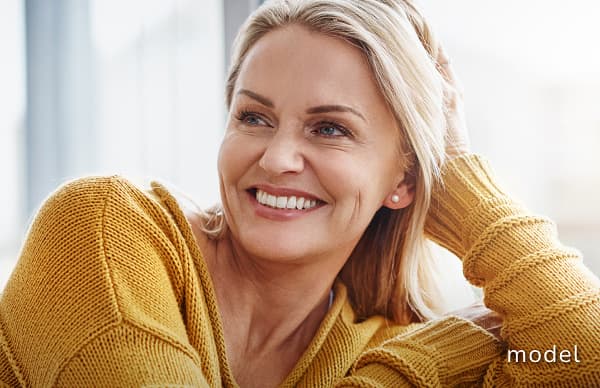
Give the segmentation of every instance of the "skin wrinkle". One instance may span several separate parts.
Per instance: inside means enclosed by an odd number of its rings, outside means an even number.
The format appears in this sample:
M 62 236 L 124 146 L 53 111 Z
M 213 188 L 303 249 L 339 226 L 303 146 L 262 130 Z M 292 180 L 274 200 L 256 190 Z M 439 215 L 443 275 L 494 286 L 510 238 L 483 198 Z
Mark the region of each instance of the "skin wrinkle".
M 233 243 L 230 248 L 235 252 L 231 255 L 220 255 L 221 257 L 230 258 L 234 266 L 233 268 L 238 270 L 238 274 L 247 282 L 257 290 L 262 289 L 266 283 L 274 284 L 267 276 L 261 278 L 261 274 L 265 273 L 264 269 L 270 266 L 268 263 L 262 266 L 256 262 L 245 262 L 242 264 L 239 260 L 240 255 L 235 253 L 237 246 Z M 253 354 L 257 357 L 260 356 L 265 345 L 274 340 L 274 331 L 267 331 L 265 337 L 260 336 L 260 334 L 251 331 L 245 338 L 243 349 L 249 354 Z M 281 343 L 278 347 L 285 347 L 290 345 L 290 341 L 294 340 L 294 335 L 306 329 L 304 326 L 300 325 L 290 333 Z M 255 314 L 251 316 L 250 324 L 258 324 L 264 320 L 264 316 Z M 254 270 L 254 277 L 247 277 L 249 264 Z M 279 285 L 278 289 L 282 291 L 287 291 L 287 289 Z M 264 303 L 271 303 L 265 299 Z M 315 310 L 320 308 L 316 305 Z M 310 319 L 308 315 L 305 320 Z M 232 319 L 237 319 L 234 315 Z M 263 295 L 258 294 L 260 298 Z M 225 247 L 222 249 L 230 249 Z M 297 337 L 296 342 L 299 340 Z

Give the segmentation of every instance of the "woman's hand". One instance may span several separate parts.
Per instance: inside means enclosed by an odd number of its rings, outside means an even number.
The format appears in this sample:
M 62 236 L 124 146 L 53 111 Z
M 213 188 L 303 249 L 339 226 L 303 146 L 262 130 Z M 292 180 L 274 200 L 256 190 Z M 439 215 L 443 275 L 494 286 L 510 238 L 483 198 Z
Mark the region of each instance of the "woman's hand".
M 467 128 L 465 119 L 463 94 L 462 87 L 456 77 L 450 60 L 444 51 L 443 47 L 439 46 L 436 66 L 444 80 L 444 91 L 445 113 L 447 125 L 446 140 L 446 145 L 445 149 L 447 158 L 451 159 L 464 154 L 469 153 L 470 148 Z
M 453 315 L 470 321 L 483 328 L 493 335 L 498 339 L 501 339 L 500 332 L 503 322 L 503 318 L 497 313 L 487 308 L 480 302 L 479 302 L 461 309 L 451 312 L 447 315 Z

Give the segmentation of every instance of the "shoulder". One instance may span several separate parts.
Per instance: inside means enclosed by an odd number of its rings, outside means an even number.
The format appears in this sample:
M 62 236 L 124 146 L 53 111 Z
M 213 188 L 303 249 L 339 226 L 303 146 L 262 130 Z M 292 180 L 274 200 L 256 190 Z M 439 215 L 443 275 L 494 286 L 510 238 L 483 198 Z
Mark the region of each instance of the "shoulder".
M 63 209 L 68 209 L 74 211 L 79 209 L 88 211 L 97 207 L 103 208 L 106 203 L 109 199 L 125 199 L 137 191 L 142 192 L 135 184 L 123 177 L 118 175 L 110 176 L 87 176 L 68 181 L 59 186 L 55 191 L 48 196 L 39 209 L 38 213 L 52 211 L 58 208 Z
M 29 229 L 25 248 L 29 247 L 27 242 L 38 241 L 44 241 L 48 242 L 58 235 L 72 237 L 63 241 L 63 246 L 71 240 L 77 240 L 78 232 L 91 233 L 101 228 L 103 216 L 105 212 L 108 199 L 119 177 L 115 176 L 91 177 L 79 178 L 65 183 L 60 186 L 44 200 L 34 217 Z M 43 235 L 45 239 L 40 240 Z
M 139 185 L 123 177 L 115 176 L 98 176 L 81 178 L 65 183 L 47 198 L 36 215 L 29 229 L 20 260 L 22 264 L 31 261 L 53 267 L 60 268 L 65 265 L 72 267 L 79 266 L 90 268 L 92 261 L 102 267 L 119 264 L 128 265 L 133 263 L 148 264 L 150 256 L 161 256 L 175 254 L 184 254 L 188 247 L 181 230 L 185 225 L 178 224 L 172 215 L 151 195 Z M 137 263 L 132 257 L 144 257 L 147 259 Z M 35 266 L 24 266 L 30 269 Z
M 108 217 L 125 218 L 134 213 L 161 213 L 161 206 L 157 197 L 153 196 L 150 189 L 145 188 L 143 184 L 138 183 L 119 175 L 109 176 L 88 176 L 75 179 L 67 182 L 58 187 L 42 204 L 36 216 L 36 223 L 41 218 L 46 222 L 46 216 L 62 217 L 71 215 L 75 216 L 74 223 L 88 221 L 92 218 L 104 218 Z M 62 225 L 73 227 L 75 224 Z
M 76 210 L 80 204 L 86 204 L 88 211 L 90 206 L 94 207 L 102 205 L 106 199 L 114 183 L 120 177 L 116 176 L 91 176 L 76 179 L 66 182 L 61 185 L 44 200 L 38 212 L 38 215 L 62 209 Z

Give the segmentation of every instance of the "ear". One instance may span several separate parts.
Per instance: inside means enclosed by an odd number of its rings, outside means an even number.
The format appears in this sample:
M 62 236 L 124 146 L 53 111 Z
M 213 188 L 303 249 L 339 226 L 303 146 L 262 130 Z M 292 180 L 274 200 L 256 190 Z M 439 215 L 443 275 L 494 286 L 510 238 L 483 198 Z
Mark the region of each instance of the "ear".
M 383 202 L 383 206 L 387 207 L 393 210 L 397 210 L 409 206 L 413 202 L 414 196 L 414 185 L 407 183 L 407 180 L 403 180 L 392 192 L 387 195 Z M 397 198 L 397 201 L 392 200 Z

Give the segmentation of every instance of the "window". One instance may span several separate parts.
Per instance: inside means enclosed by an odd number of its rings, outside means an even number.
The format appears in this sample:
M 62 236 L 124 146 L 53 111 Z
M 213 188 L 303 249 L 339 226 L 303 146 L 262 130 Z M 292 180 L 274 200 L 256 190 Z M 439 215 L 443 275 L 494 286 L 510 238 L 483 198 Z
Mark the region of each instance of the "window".
M 6 0 L 0 6 L 0 49 L 3 53 L 0 95 L 0 178 L 4 184 L 0 196 L 5 205 L 0 222 L 0 290 L 4 287 L 16 260 L 27 222 L 45 198 L 65 180 L 89 174 L 123 174 L 130 178 L 147 180 L 156 177 L 179 188 L 205 206 L 213 205 L 219 199 L 216 166 L 218 146 L 224 129 L 225 111 L 223 91 L 225 74 L 223 20 L 223 5 L 221 0 L 196 1 L 192 0 L 83 0 L 75 2 L 28 2 L 25 8 L 23 0 Z
M 2 55 L 2 65 L 0 73 L 0 127 L 0 179 L 2 186 L 0 193 L 0 201 L 3 205 L 0 220 L 0 291 L 6 281 L 15 264 L 19 240 L 23 237 L 23 211 L 24 207 L 23 194 L 22 167 L 23 133 L 25 121 L 25 82 L 23 16 L 22 2 L 18 0 L 4 0 L 0 5 L 0 51 Z
M 93 0 L 91 10 L 92 42 L 95 69 L 94 132 L 97 140 L 96 157 L 98 170 L 109 172 L 117 171 L 128 176 L 154 176 L 172 182 L 205 206 L 214 204 L 219 199 L 216 167 L 217 151 L 224 127 L 225 111 L 223 92 L 225 75 L 222 5 L 220 1 L 141 1 Z

